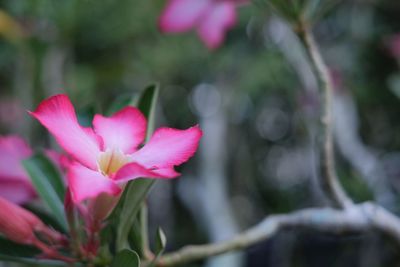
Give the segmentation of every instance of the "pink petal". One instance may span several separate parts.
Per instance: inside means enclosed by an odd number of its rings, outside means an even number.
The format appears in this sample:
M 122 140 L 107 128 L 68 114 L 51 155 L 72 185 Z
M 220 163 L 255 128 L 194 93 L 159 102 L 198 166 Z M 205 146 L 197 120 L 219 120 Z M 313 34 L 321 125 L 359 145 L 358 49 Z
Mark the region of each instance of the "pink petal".
M 187 31 L 194 27 L 195 25 L 204 14 L 208 12 L 208 8 L 212 5 L 212 0 L 170 0 L 161 15 L 159 21 L 159 26 L 161 31 L 164 32 L 177 33 Z
M 187 161 L 191 157 L 193 156 L 197 149 L 199 141 L 203 133 L 197 125 L 186 130 L 181 130 L 169 128 L 161 128 L 156 130 L 150 140 L 143 148 L 131 155 L 132 160 L 148 168 L 154 168 L 158 169 L 169 168 Z
M 208 12 L 204 19 L 200 24 L 197 30 L 200 37 L 209 49 L 214 49 L 221 45 L 224 40 L 225 36 L 225 32 L 229 29 L 233 27 L 236 22 L 236 17 L 235 4 L 230 1 L 221 1 L 213 5 L 213 9 Z
M 144 178 L 168 178 L 156 173 L 151 170 L 149 170 L 142 166 L 136 163 L 129 163 L 124 166 L 118 171 L 113 179 L 115 181 L 120 184 L 134 179 L 143 177 Z
M 136 151 L 137 146 L 143 142 L 145 137 L 147 125 L 146 119 L 138 109 L 131 107 L 127 107 L 109 117 L 105 117 L 100 115 L 95 115 L 93 122 L 94 129 L 97 134 L 102 137 L 104 143 L 105 151 L 107 148 L 114 149 L 118 149 L 125 153 L 131 153 Z
M 26 173 L 23 168 L 22 164 L 22 160 L 26 159 L 32 155 L 32 152 L 30 148 L 22 138 L 15 136 L 5 136 L 0 138 L 0 177 L 12 177 L 19 180 L 28 181 L 29 179 Z
M 100 150 L 100 139 L 94 134 L 92 129 L 81 127 L 78 123 L 74 108 L 66 95 L 56 95 L 43 101 L 35 111 L 30 113 L 32 115 L 43 125 L 49 130 L 63 148 L 77 160 L 88 167 L 95 169 L 96 167 L 96 160 Z
M 160 169 L 156 169 L 151 171 L 159 175 L 164 177 L 165 178 L 175 178 L 181 175 L 172 168 L 164 168 Z
M 121 188 L 110 179 L 104 176 L 99 172 L 90 169 L 78 163 L 72 163 L 69 168 L 67 176 L 69 186 L 72 196 L 73 202 L 78 203 L 89 198 L 94 198 L 102 193 L 106 193 L 115 196 L 121 193 Z
M 12 178 L 0 177 L 0 197 L 2 197 L 13 203 L 18 204 L 24 204 L 35 198 L 36 194 L 33 187 L 29 181 L 25 181 L 17 179 Z
M 30 148 L 22 138 L 15 136 L 5 136 L 0 138 L 0 196 L 16 204 L 23 204 L 35 198 L 36 196 L 35 191 L 22 165 L 22 161 L 32 155 L 32 152 Z

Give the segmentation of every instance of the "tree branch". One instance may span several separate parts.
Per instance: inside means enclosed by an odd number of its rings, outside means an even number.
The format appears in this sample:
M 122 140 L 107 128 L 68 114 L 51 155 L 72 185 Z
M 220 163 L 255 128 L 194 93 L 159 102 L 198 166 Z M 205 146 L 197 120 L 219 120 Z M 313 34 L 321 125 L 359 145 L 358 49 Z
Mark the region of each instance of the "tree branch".
M 321 184 L 322 188 L 327 195 L 336 207 L 341 208 L 345 208 L 351 206 L 353 203 L 341 186 L 335 170 L 335 166 L 333 142 L 332 132 L 333 124 L 332 112 L 333 84 L 325 63 L 321 55 L 312 33 L 307 24 L 303 23 L 302 22 L 297 33 L 305 48 L 310 58 L 311 64 L 315 71 L 315 73 L 320 85 L 321 102 L 320 137 L 320 146 Z
M 177 251 L 164 255 L 156 262 L 156 266 L 161 267 L 175 266 L 228 252 L 246 248 L 264 240 L 271 238 L 281 230 L 294 228 L 308 229 L 316 231 L 340 234 L 348 232 L 362 232 L 376 230 L 391 237 L 400 248 L 400 219 L 383 208 L 373 203 L 366 203 L 355 205 L 340 185 L 335 169 L 332 129 L 333 125 L 332 111 L 333 91 L 333 84 L 329 73 L 310 29 L 306 24 L 302 23 L 297 34 L 304 45 L 320 85 L 321 100 L 321 135 L 320 146 L 321 183 L 324 191 L 336 207 L 342 209 L 326 208 L 309 208 L 287 214 L 269 216 L 257 225 L 227 241 L 205 245 L 193 245 L 184 247 Z
M 361 174 L 361 178 L 366 182 L 373 193 L 375 199 L 378 204 L 390 210 L 396 209 L 396 197 L 390 186 L 387 176 L 380 160 L 370 148 L 364 144 L 358 132 L 359 124 L 356 103 L 349 91 L 344 88 L 338 88 L 341 90 L 336 90 L 334 94 L 334 109 L 335 121 L 334 138 L 336 142 L 338 150 L 342 155 L 359 174 Z
M 344 210 L 340 210 L 329 208 L 312 208 L 294 212 L 289 214 L 273 215 L 266 218 L 262 222 L 230 240 L 214 244 L 204 245 L 197 245 L 187 246 L 175 252 L 167 254 L 160 258 L 156 266 L 161 267 L 175 266 L 228 252 L 246 248 L 259 242 L 273 237 L 278 231 L 286 229 L 299 228 L 331 233 L 338 234 L 343 234 L 347 232 L 363 232 L 375 229 L 391 237 L 400 245 L 400 219 L 379 206 L 372 203 L 365 203 L 358 205 L 354 205 Z
M 400 219 L 376 204 L 368 203 L 354 205 L 341 186 L 335 168 L 332 129 L 333 125 L 332 111 L 333 85 L 326 66 L 315 42 L 311 30 L 306 26 L 302 25 L 298 35 L 303 43 L 310 58 L 320 85 L 322 111 L 321 112 L 321 139 L 320 141 L 321 183 L 324 191 L 336 207 L 342 208 L 340 210 L 329 208 L 310 208 L 288 214 L 270 216 L 257 225 L 227 241 L 207 245 L 187 246 L 175 252 L 167 254 L 160 258 L 155 266 L 162 267 L 174 266 L 220 254 L 245 248 L 272 237 L 280 230 L 295 228 L 309 229 L 319 231 L 340 234 L 347 232 L 363 232 L 373 230 L 377 230 L 392 237 L 400 245 Z

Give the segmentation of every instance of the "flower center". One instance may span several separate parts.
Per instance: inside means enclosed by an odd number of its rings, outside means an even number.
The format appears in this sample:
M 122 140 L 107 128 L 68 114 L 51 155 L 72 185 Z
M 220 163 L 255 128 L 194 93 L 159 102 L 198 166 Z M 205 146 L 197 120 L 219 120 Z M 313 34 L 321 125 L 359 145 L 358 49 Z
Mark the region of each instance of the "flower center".
M 115 173 L 123 166 L 129 162 L 129 157 L 124 154 L 121 151 L 113 149 L 107 149 L 106 151 L 101 153 L 98 159 L 98 165 L 99 169 L 103 175 L 108 176 L 110 176 Z

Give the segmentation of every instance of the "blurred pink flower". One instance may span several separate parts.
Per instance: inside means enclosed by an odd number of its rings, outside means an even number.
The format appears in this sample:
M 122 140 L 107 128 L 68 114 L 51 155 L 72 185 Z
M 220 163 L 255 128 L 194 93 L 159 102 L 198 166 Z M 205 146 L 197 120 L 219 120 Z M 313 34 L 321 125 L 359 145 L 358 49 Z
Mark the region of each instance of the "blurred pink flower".
M 236 22 L 236 7 L 240 4 L 247 2 L 242 0 L 169 0 L 159 19 L 159 26 L 161 31 L 167 33 L 180 33 L 195 29 L 201 39 L 209 49 L 214 49 L 218 47 L 223 43 L 225 36 L 225 32 L 234 26 Z
M 0 196 L 16 204 L 23 204 L 35 198 L 36 194 L 28 176 L 22 165 L 22 161 L 32 155 L 32 152 L 30 148 L 22 138 L 15 136 L 0 136 Z
M 0 100 L 0 125 L 6 128 L 18 128 L 18 123 L 22 121 L 23 119 L 24 114 L 24 110 L 21 105 L 20 101 L 10 97 L 4 97 L 2 96 Z
M 396 58 L 400 58 L 400 34 L 395 34 L 393 35 L 388 37 L 386 41 L 385 42 L 388 49 L 392 56 Z
M 186 130 L 180 130 L 169 128 L 161 128 L 155 131 L 148 143 L 139 149 L 145 138 L 147 123 L 145 118 L 139 110 L 133 107 L 126 107 L 109 117 L 96 114 L 93 120 L 93 128 L 83 128 L 78 123 L 74 108 L 69 99 L 66 95 L 56 95 L 43 101 L 36 110 L 31 114 L 53 134 L 59 143 L 75 161 L 69 164 L 67 178 L 73 201 L 78 203 L 86 199 L 98 197 L 104 193 L 108 195 L 117 196 L 121 193 L 123 184 L 130 180 L 141 177 L 158 178 L 173 178 L 180 175 L 174 169 L 174 165 L 179 165 L 186 161 L 194 154 L 197 149 L 202 133 L 198 126 L 192 127 Z

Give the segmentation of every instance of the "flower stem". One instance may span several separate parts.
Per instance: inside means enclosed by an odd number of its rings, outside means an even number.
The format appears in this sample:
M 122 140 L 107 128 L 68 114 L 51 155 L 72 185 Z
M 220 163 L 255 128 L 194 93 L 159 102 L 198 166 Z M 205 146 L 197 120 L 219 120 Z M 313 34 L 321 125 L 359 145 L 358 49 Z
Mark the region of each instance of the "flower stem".
M 141 244 L 142 254 L 145 259 L 149 259 L 153 256 L 152 255 L 149 245 L 148 225 L 148 209 L 147 204 L 148 203 L 144 202 L 141 207 L 140 213 L 139 214 L 140 218 L 141 230 L 142 243 Z

